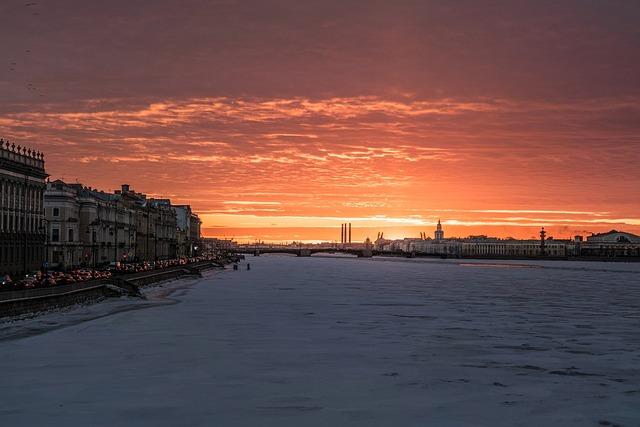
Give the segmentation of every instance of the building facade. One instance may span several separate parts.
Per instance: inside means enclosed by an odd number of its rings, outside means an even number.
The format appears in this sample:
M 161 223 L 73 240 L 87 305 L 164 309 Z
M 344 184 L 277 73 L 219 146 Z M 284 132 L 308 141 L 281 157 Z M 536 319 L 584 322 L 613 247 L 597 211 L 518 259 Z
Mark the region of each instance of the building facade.
M 134 260 L 137 243 L 137 225 L 136 210 L 127 203 L 120 194 L 112 194 L 86 187 L 79 188 L 80 212 L 82 227 L 80 233 L 84 240 L 83 253 L 84 265 L 95 264 L 101 265 L 113 262 L 125 262 Z
M 115 193 L 122 197 L 125 204 L 135 211 L 136 235 L 135 259 L 139 261 L 153 261 L 170 259 L 178 257 L 177 217 L 169 199 L 149 199 L 146 194 L 134 192 L 129 185 L 125 184 Z
M 617 231 L 618 230 L 613 230 L 606 233 L 594 234 L 587 237 L 587 243 L 592 244 L 610 244 L 614 243 L 629 244 L 640 244 L 640 236 L 625 232 Z
M 555 258 L 559 259 L 578 258 L 640 258 L 640 236 L 614 230 L 610 232 L 589 236 L 585 243 L 580 235 L 573 239 L 559 240 L 547 236 L 543 228 L 540 233 L 540 239 L 534 240 L 503 239 L 485 236 L 472 236 L 465 238 L 444 238 L 444 232 L 439 220 L 434 235 L 436 239 L 426 238 L 427 233 L 421 233 L 421 238 L 409 238 L 394 240 L 386 240 L 380 232 L 375 243 L 376 250 L 393 253 L 469 258 Z
M 154 215 L 153 221 L 155 237 L 154 244 L 154 260 L 163 260 L 177 258 L 177 223 L 175 211 L 172 209 L 170 200 L 166 199 L 151 199 L 152 211 Z
M 11 276 L 19 276 L 41 268 L 44 260 L 44 251 L 45 233 L 43 209 L 46 178 L 44 156 L 40 152 L 15 145 L 0 139 L 0 274 L 7 274 Z
M 47 248 L 46 260 L 49 266 L 54 268 L 59 267 L 79 265 L 82 261 L 83 248 L 80 233 L 80 204 L 78 198 L 77 190 L 61 181 L 58 180 L 47 184 L 44 203 L 46 220 L 48 225 L 48 232 L 46 244 Z
M 610 258 L 622 258 L 635 257 L 640 258 L 640 236 L 630 233 L 613 230 L 606 233 L 594 234 L 587 237 L 586 242 L 579 244 L 581 255 L 586 256 L 596 256 Z
M 172 207 L 176 214 L 177 228 L 176 236 L 177 240 L 178 257 L 190 257 L 197 256 L 201 248 L 201 221 L 196 213 L 194 213 L 189 205 L 174 205 Z
M 178 256 L 177 225 L 177 217 L 169 199 L 157 199 L 149 198 L 144 194 L 132 191 L 127 184 L 113 193 L 108 193 L 78 184 L 69 184 L 59 180 L 49 183 L 45 197 L 45 201 L 48 230 L 47 252 L 51 267 L 62 269 L 80 266 L 99 266 L 114 262 L 171 260 Z
M 124 201 L 120 194 L 110 194 L 77 184 L 68 184 L 58 180 L 49 183 L 45 195 L 45 209 L 48 226 L 47 258 L 52 268 L 64 269 L 80 266 L 99 266 L 114 262 L 131 261 L 135 258 L 136 240 L 136 211 Z
M 201 225 L 202 223 L 200 219 L 196 214 L 192 212 L 189 219 L 190 223 L 190 242 L 192 249 L 191 256 L 199 256 L 202 251 L 201 236 Z
M 176 214 L 177 226 L 177 239 L 178 257 L 194 257 L 197 251 L 200 238 L 200 221 L 189 205 L 176 205 L 172 207 Z

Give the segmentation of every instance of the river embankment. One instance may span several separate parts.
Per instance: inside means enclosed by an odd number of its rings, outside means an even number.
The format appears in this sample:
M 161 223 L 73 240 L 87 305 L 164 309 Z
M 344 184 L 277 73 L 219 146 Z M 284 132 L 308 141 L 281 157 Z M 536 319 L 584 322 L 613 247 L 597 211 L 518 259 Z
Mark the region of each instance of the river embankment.
M 0 318 L 5 318 L 45 312 L 78 304 L 93 304 L 109 298 L 123 296 L 142 297 L 139 288 L 166 281 L 174 280 L 186 277 L 199 277 L 205 271 L 217 268 L 223 268 L 234 261 L 233 255 L 225 257 L 161 269 L 124 274 L 119 274 L 107 279 L 99 279 L 47 288 L 29 289 L 0 292 Z

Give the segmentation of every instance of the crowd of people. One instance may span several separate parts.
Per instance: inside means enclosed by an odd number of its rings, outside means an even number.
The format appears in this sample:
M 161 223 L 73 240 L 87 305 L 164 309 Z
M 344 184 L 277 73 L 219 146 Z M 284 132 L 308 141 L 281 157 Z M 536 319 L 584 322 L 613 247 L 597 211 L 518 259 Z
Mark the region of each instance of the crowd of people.
M 28 289 L 47 288 L 56 286 L 109 278 L 115 275 L 126 274 L 161 269 L 194 263 L 204 261 L 210 261 L 218 258 L 214 255 L 209 255 L 189 258 L 180 258 L 150 262 L 113 263 L 110 265 L 95 269 L 79 268 L 66 271 L 40 271 L 21 280 L 14 282 L 10 276 L 4 276 L 0 282 L 0 291 L 7 291 Z

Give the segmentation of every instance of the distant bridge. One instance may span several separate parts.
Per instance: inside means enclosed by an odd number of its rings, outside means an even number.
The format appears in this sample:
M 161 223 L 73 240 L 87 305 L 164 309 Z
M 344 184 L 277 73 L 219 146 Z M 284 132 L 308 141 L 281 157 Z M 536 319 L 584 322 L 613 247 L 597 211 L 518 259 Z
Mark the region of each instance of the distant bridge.
M 362 247 L 349 247 L 327 246 L 298 247 L 274 245 L 256 245 L 252 246 L 239 246 L 236 252 L 244 254 L 250 254 L 255 256 L 259 256 L 262 254 L 270 254 L 274 253 L 291 254 L 300 257 L 308 257 L 314 254 L 321 253 L 348 254 L 363 258 L 369 258 L 378 253 L 370 248 Z

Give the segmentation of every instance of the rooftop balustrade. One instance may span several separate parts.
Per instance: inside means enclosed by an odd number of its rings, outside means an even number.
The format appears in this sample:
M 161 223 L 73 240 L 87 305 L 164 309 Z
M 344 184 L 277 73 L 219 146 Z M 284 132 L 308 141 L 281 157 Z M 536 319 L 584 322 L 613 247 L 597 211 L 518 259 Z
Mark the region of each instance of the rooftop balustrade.
M 44 154 L 38 151 L 12 143 L 3 139 L 0 139 L 0 158 L 23 164 L 29 166 L 44 170 Z

